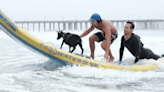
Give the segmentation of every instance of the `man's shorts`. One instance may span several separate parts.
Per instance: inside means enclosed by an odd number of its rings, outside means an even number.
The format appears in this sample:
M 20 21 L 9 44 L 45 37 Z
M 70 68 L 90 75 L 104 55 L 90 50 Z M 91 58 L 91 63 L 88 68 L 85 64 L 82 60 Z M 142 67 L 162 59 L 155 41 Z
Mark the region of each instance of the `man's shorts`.
M 100 41 L 106 40 L 105 37 L 105 32 L 102 36 L 101 32 L 96 32 L 98 33 L 93 34 L 97 36 L 99 40 L 96 42 L 102 42 Z M 113 36 L 115 36 L 117 39 L 118 33 L 117 32 L 113 34 L 112 33 L 111 40 L 111 44 L 112 44 L 114 40 L 115 40 Z

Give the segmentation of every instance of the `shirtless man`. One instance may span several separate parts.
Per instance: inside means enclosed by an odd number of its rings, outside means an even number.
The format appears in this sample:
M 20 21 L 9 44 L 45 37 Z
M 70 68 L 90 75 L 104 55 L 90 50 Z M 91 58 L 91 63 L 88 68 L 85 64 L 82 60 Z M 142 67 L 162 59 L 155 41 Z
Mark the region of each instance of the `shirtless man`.
M 104 41 L 101 44 L 101 46 L 104 50 L 105 51 L 104 58 L 107 62 L 108 59 L 110 63 L 112 60 L 113 62 L 114 58 L 111 52 L 110 47 L 110 46 L 115 39 L 116 39 L 118 35 L 117 30 L 111 22 L 103 19 L 101 19 L 100 15 L 95 13 L 96 14 L 93 14 L 89 20 L 90 22 L 91 20 L 91 24 L 92 24 L 90 28 L 83 32 L 80 36 L 81 37 L 83 37 L 90 33 L 94 28 L 96 28 L 102 31 L 97 33 L 96 33 L 89 37 L 89 42 L 90 44 L 91 54 L 90 56 L 93 60 L 94 58 L 95 43 L 94 43 L 95 41 L 99 42 Z M 109 58 L 110 55 L 110 60 Z
M 120 62 L 121 62 L 123 54 L 124 48 L 124 47 L 128 47 L 127 48 L 132 54 L 135 58 L 135 59 L 134 63 L 138 62 L 139 59 L 145 59 L 143 58 L 152 59 L 150 58 L 157 60 L 159 57 L 160 59 L 160 56 L 153 53 L 150 49 L 146 48 L 143 47 L 143 43 L 140 41 L 140 37 L 137 35 L 133 33 L 132 33 L 135 26 L 134 26 L 133 22 L 129 21 L 128 21 L 125 26 L 124 29 L 124 34 L 121 39 L 120 55 Z

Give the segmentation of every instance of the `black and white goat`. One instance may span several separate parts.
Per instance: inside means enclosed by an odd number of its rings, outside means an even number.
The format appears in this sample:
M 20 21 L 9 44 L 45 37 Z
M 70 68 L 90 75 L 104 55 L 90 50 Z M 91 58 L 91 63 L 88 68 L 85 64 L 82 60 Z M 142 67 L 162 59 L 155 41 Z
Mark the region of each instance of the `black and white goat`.
M 81 38 L 77 35 L 76 34 L 68 33 L 63 32 L 63 30 L 59 30 L 58 32 L 57 30 L 58 34 L 57 40 L 61 38 L 63 38 L 63 41 L 60 48 L 61 50 L 64 42 L 65 44 L 69 45 L 69 52 L 71 53 L 75 50 L 77 45 L 79 45 L 82 51 L 81 54 L 83 54 L 83 50 L 84 51 L 82 46 L 82 42 Z M 72 51 L 71 52 L 71 47 L 73 47 Z

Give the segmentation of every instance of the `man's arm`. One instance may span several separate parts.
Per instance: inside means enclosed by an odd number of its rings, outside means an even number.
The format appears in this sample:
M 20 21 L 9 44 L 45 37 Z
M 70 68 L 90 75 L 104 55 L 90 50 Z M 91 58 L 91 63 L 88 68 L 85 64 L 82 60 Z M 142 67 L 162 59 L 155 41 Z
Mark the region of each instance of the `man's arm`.
M 135 43 L 135 51 L 136 49 L 135 58 L 135 63 L 138 62 L 139 58 L 140 60 L 141 47 L 141 42 L 139 38 L 137 37 L 136 36 Z
M 119 59 L 120 63 L 122 60 L 123 53 L 124 51 L 124 47 L 123 43 L 124 35 L 121 40 L 121 43 L 119 57 L 120 55 Z
M 94 28 L 93 24 L 89 29 L 85 30 L 80 36 L 81 38 L 85 36 L 91 32 Z

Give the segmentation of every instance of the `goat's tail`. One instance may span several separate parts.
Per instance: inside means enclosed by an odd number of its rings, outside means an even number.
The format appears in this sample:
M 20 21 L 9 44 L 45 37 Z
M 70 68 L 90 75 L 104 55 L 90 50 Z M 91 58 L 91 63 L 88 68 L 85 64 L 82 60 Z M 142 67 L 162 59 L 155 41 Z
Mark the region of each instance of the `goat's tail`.
M 164 57 L 164 54 L 160 55 L 163 57 Z
M 78 43 L 82 43 L 82 40 L 80 39 L 77 40 Z

